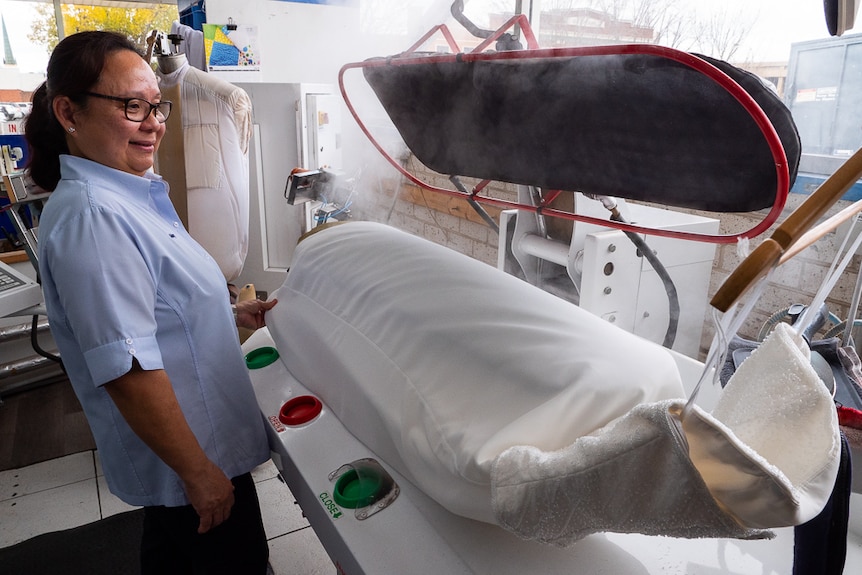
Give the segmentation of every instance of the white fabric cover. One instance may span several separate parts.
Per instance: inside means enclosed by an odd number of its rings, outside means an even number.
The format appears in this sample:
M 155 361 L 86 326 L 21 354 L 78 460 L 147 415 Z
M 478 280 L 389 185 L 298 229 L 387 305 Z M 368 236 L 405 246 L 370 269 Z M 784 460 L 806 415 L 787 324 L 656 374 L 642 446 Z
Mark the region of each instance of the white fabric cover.
M 502 272 L 450 250 L 379 224 L 358 221 L 315 232 L 300 242 L 284 285 L 273 294 L 279 301 L 266 322 L 289 370 L 333 411 L 343 424 L 375 453 L 453 513 L 499 525 L 525 538 L 565 546 L 593 532 L 609 531 L 685 537 L 771 538 L 768 528 L 800 524 L 820 513 L 832 490 L 839 464 L 840 440 L 833 401 L 809 363 L 805 343 L 783 323 L 736 372 L 711 415 L 696 406 L 681 424 L 679 416 L 685 402 L 675 363 L 665 349 L 623 331 L 581 309 Z
M 215 259 L 227 281 L 235 279 L 241 273 L 248 248 L 249 204 L 249 162 L 248 153 L 251 134 L 252 104 L 248 94 L 242 89 L 191 66 L 186 61 L 171 73 L 157 72 L 161 86 L 166 87 L 181 84 L 183 140 L 185 163 L 189 234 Z
M 494 268 L 453 251 L 380 224 L 353 221 L 317 232 L 300 241 L 284 285 L 272 294 L 280 303 L 268 313 L 267 324 L 289 370 L 327 405 L 357 438 L 451 512 L 491 523 L 497 522 L 491 499 L 491 466 L 500 453 L 514 445 L 531 445 L 547 451 L 563 448 L 579 437 L 599 429 L 641 403 L 683 396 L 676 364 L 663 348 L 627 333 L 577 307 Z

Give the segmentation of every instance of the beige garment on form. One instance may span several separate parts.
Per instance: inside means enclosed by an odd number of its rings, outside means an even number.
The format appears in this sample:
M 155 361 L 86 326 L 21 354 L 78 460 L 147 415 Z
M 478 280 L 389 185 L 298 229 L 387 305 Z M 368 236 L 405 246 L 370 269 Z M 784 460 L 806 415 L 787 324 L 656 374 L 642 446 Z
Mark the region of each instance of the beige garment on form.
M 172 101 L 172 111 L 166 122 L 166 132 L 158 149 L 156 170 L 169 184 L 170 198 L 179 217 L 184 226 L 188 230 L 188 206 L 186 186 L 185 157 L 183 139 L 181 90 L 179 85 L 162 87 L 162 99 Z

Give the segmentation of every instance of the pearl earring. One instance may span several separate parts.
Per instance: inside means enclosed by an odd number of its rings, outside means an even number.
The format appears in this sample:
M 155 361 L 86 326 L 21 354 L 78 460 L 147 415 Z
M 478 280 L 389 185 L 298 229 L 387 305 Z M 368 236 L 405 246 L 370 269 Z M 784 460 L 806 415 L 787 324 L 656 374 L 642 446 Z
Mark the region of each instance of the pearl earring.
M 69 126 L 67 129 L 68 132 L 70 133 L 74 133 L 76 130 L 74 126 Z

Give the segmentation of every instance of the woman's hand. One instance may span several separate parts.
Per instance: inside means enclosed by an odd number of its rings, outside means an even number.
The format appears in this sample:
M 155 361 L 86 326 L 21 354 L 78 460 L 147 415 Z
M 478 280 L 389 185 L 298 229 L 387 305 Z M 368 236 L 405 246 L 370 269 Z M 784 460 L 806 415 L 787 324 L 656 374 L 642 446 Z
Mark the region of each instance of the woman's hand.
M 277 304 L 277 299 L 265 301 L 254 299 L 237 302 L 234 307 L 236 311 L 236 323 L 238 327 L 255 330 L 265 326 L 265 312 L 273 308 Z
M 217 466 L 208 460 L 204 466 L 192 473 L 188 473 L 183 479 L 184 488 L 192 505 L 200 518 L 198 533 L 203 534 L 225 521 L 230 515 L 231 509 L 234 503 L 233 484 Z

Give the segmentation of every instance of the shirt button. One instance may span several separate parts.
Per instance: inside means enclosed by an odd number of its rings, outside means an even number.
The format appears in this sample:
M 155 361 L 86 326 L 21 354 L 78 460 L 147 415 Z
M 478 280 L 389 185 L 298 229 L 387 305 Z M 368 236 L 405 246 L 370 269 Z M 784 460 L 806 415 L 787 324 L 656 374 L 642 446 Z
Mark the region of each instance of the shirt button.
M 179 223 L 178 222 L 174 222 L 173 224 L 175 228 L 178 228 L 179 227 Z
M 134 343 L 132 342 L 134 341 L 130 338 L 127 338 L 125 341 L 125 343 L 130 344 Z
M 131 355 L 135 355 L 136 351 L 134 348 L 132 348 L 128 350 L 128 353 Z

